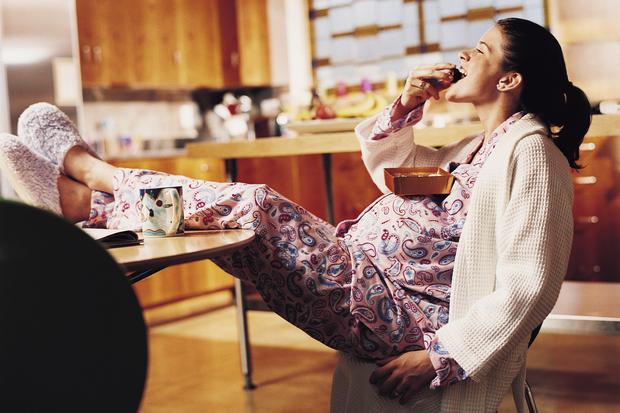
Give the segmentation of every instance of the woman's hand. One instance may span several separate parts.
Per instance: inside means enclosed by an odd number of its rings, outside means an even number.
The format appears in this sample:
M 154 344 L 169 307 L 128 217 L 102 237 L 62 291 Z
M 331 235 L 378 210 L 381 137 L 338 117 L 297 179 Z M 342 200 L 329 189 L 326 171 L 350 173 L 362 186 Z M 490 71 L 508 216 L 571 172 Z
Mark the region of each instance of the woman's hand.
M 410 72 L 401 95 L 400 103 L 406 111 L 410 111 L 426 100 L 432 97 L 439 100 L 439 92 L 449 87 L 452 81 L 452 76 L 449 70 L 455 68 L 455 64 L 445 63 L 421 66 Z
M 407 403 L 414 394 L 425 386 L 428 386 L 436 375 L 435 371 L 427 352 L 423 350 L 409 352 L 377 362 L 378 367 L 373 371 L 370 377 L 370 383 L 378 387 L 380 395 L 389 397 L 394 399 L 400 397 L 399 403 L 403 404 Z

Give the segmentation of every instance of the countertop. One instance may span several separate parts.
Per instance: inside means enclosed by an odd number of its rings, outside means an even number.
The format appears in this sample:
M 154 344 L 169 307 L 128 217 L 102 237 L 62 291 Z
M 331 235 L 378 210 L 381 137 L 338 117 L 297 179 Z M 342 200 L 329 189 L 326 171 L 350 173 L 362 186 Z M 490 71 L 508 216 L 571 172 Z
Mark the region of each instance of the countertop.
M 232 159 L 315 154 L 330 153 L 356 152 L 361 151 L 353 130 L 342 132 L 307 134 L 301 134 L 295 137 L 281 137 L 261 138 L 251 141 L 209 142 L 203 142 L 191 143 L 186 146 L 187 156 L 192 157 L 207 157 L 225 159 Z M 431 127 L 415 129 L 415 139 L 417 144 L 428 146 L 443 146 L 463 138 L 480 132 L 483 128 L 479 122 L 449 126 L 442 128 L 435 128 Z M 620 115 L 594 115 L 587 137 L 596 137 L 620 135 Z

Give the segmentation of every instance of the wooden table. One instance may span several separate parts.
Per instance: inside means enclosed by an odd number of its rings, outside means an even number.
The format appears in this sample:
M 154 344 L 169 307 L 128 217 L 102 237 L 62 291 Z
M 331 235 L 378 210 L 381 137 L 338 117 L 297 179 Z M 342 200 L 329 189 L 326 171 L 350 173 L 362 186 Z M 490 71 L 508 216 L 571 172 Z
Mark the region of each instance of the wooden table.
M 614 335 L 620 334 L 620 283 L 564 281 L 557 303 L 551 313 L 544 322 L 542 327 L 543 331 L 552 332 L 578 334 L 591 334 Z
M 255 238 L 255 232 L 248 230 L 235 229 L 231 230 L 211 230 L 187 231 L 183 236 L 153 238 L 145 238 L 144 243 L 140 245 L 117 248 L 113 248 L 109 250 L 114 259 L 129 273 L 147 271 L 157 268 L 161 269 L 173 265 L 181 264 L 216 257 L 238 249 L 250 243 Z
M 218 230 L 187 231 L 183 236 L 155 238 L 145 238 L 144 243 L 140 245 L 109 249 L 110 254 L 126 271 L 131 284 L 137 282 L 171 265 L 181 264 L 220 256 L 238 249 L 250 243 L 255 237 L 255 232 L 248 230 L 235 229 L 231 230 Z M 244 376 L 246 389 L 254 389 L 251 377 L 251 359 L 245 311 L 238 311 L 237 315 L 240 328 L 240 345 L 242 372 Z M 235 277 L 235 296 L 237 308 L 244 308 L 244 298 L 241 283 Z

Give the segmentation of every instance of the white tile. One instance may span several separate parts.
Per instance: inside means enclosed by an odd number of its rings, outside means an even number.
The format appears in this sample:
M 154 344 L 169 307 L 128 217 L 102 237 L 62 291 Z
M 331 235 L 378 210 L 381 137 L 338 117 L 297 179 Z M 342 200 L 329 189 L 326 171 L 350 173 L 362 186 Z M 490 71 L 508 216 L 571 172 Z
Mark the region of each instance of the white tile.
M 533 8 L 527 7 L 529 8 L 525 8 L 524 12 L 525 18 L 539 24 L 540 25 L 544 26 L 545 24 L 545 18 L 544 9 L 541 7 L 531 7 Z
M 443 23 L 436 23 L 432 24 L 424 24 L 424 29 L 425 43 L 430 44 L 441 43 L 441 27 Z
M 418 27 L 419 23 L 419 13 L 418 9 L 419 9 L 418 3 L 407 3 L 403 5 L 403 27 L 412 26 Z
M 423 11 L 425 23 L 430 22 L 439 22 L 440 19 L 439 4 L 437 0 L 425 0 L 423 3 Z
M 501 20 L 502 19 L 514 17 L 517 18 L 525 18 L 525 15 L 523 11 L 513 11 L 515 12 L 497 13 L 495 16 L 495 21 Z
M 343 36 L 341 37 L 333 38 L 331 43 L 330 52 L 330 58 L 331 62 L 335 64 L 354 61 L 357 57 L 357 52 L 355 38 L 352 36 Z
M 375 61 L 381 57 L 381 53 L 380 44 L 378 36 L 364 36 L 356 38 L 356 47 L 358 52 L 356 61 L 360 62 Z
M 360 83 L 361 78 L 354 65 L 343 65 L 341 66 L 334 66 L 334 79 L 336 83 L 343 81 L 347 85 L 356 85 Z
M 314 19 L 314 39 L 329 39 L 331 36 L 331 32 L 329 18 L 327 16 Z
M 418 46 L 420 43 L 420 34 L 419 29 L 416 25 L 415 27 L 404 27 L 403 29 L 403 33 L 404 37 L 405 47 L 414 46 Z
M 479 8 L 490 7 L 494 6 L 494 0 L 467 0 L 467 5 L 468 9 L 474 9 Z
M 439 13 L 441 17 L 449 16 L 460 15 L 466 14 L 467 10 L 466 0 L 439 0 Z
M 518 7 L 523 5 L 523 0 L 494 0 L 494 4 L 496 8 L 501 8 Z
M 378 24 L 381 26 L 395 25 L 403 23 L 403 5 L 402 0 L 383 0 L 378 2 L 377 6 L 378 20 Z
M 467 27 L 467 43 L 463 46 L 470 47 L 474 47 L 485 32 L 494 25 L 494 21 L 491 19 L 487 19 L 483 20 L 479 20 L 468 22 Z
M 443 51 L 442 54 L 442 59 L 446 62 L 452 63 L 456 65 L 460 65 L 459 52 L 461 51 Z
M 544 7 L 544 0 L 523 0 L 524 4 L 524 7 Z
M 352 3 L 352 0 L 330 0 L 329 2 L 331 7 L 342 5 L 344 5 Z
M 320 10 L 328 8 L 330 5 L 330 0 L 313 0 L 312 3 L 312 5 L 313 9 L 318 10 Z
M 379 45 L 382 57 L 390 57 L 402 55 L 405 53 L 405 41 L 404 34 L 403 30 L 387 30 L 379 33 L 378 37 L 379 41 Z
M 406 72 L 405 73 L 405 78 L 408 76 L 409 72 L 414 70 L 421 65 L 422 65 L 422 57 L 421 53 L 416 55 L 409 55 L 404 58 L 404 63 Z
M 440 27 L 440 44 L 442 49 L 462 48 L 468 46 L 468 28 L 467 21 L 463 19 L 458 20 L 454 20 L 443 22 Z
M 318 85 L 322 88 L 330 88 L 335 86 L 336 82 L 334 78 L 334 72 L 331 66 L 325 66 L 324 67 L 320 67 L 316 69 L 316 76 Z
M 315 41 L 315 57 L 320 59 L 325 58 L 330 58 L 331 56 L 330 49 L 331 51 L 331 46 L 332 42 L 331 39 L 321 39 L 323 40 L 319 40 Z
M 341 33 L 352 32 L 354 29 L 354 22 L 352 10 L 352 7 L 348 6 L 344 7 L 337 7 L 329 10 L 328 16 L 330 24 L 330 30 L 332 34 L 337 33 Z
M 391 71 L 395 72 L 398 79 L 405 79 L 407 76 L 410 69 L 408 67 L 406 62 L 406 58 L 400 57 L 398 58 L 382 59 L 380 63 L 380 70 L 384 75 Z
M 353 3 L 352 9 L 353 7 L 354 25 L 357 27 L 361 27 L 373 25 L 377 24 L 377 19 L 378 15 L 377 8 L 377 0 L 358 0 Z
M 427 65 L 439 63 L 444 62 L 444 58 L 442 53 L 440 52 L 431 52 L 433 53 L 428 53 L 420 54 L 420 64 L 423 65 Z
M 381 71 L 381 65 L 377 63 L 372 64 L 365 64 L 357 66 L 357 70 L 360 80 L 365 78 L 373 82 L 379 82 L 385 79 L 385 73 Z

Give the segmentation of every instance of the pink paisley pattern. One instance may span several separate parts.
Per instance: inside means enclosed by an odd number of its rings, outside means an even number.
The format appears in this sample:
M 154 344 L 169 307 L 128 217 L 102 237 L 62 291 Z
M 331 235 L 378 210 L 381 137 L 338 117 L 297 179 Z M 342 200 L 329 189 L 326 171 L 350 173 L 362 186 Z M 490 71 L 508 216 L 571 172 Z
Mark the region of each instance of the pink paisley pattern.
M 373 128 L 370 139 L 375 140 L 383 139 L 389 136 L 389 134 L 408 126 L 414 125 L 422 119 L 423 114 L 424 102 L 400 118 L 396 114 L 396 109 L 401 107 L 400 95 L 392 104 L 385 108 L 383 112 L 378 117 Z
M 470 156 L 454 169 L 456 181 L 451 194 L 443 199 L 435 197 L 402 197 L 391 194 L 380 197 L 355 220 L 341 223 L 337 235 L 334 227 L 264 185 L 208 182 L 146 170 L 120 169 L 114 177 L 114 194 L 94 193 L 91 218 L 85 225 L 140 229 L 140 211 L 138 188 L 183 185 L 186 230 L 244 228 L 254 230 L 257 236 L 253 243 L 241 250 L 220 258 L 215 262 L 232 275 L 252 283 L 272 310 L 316 339 L 331 347 L 363 358 L 375 360 L 412 350 L 428 349 L 432 346 L 436 330 L 447 323 L 452 271 L 458 240 L 465 219 L 470 191 L 475 181 L 476 170 L 470 167 L 484 162 L 480 154 L 489 154 L 493 147 Z M 494 146 L 498 139 L 492 139 L 486 144 Z
M 431 264 L 437 276 L 442 275 L 443 284 L 433 277 L 433 271 L 423 270 L 416 274 L 424 287 L 426 296 L 442 297 L 443 301 L 439 308 L 423 299 L 417 304 L 428 313 L 443 310 L 447 315 L 448 309 L 452 270 L 458 240 L 465 221 L 470 197 L 480 169 L 495 147 L 500 137 L 505 134 L 509 127 L 522 117 L 524 113 L 518 112 L 505 121 L 483 143 L 484 135 L 477 136 L 481 144 L 460 163 L 451 161 L 449 168 L 456 181 L 451 192 L 441 203 L 441 208 L 437 205 L 432 197 L 418 197 L 423 207 L 412 207 L 407 215 L 406 224 L 428 237 L 454 241 L 448 250 L 455 252 L 434 261 L 426 259 L 426 263 Z M 467 374 L 452 357 L 436 336 L 435 331 L 447 322 L 447 316 L 445 320 L 441 319 L 425 331 L 425 346 L 437 374 L 431 383 L 430 388 L 436 388 L 454 383 L 467 378 Z M 394 114 L 400 102 L 399 97 L 379 116 L 374 126 L 370 139 L 374 140 L 383 139 L 404 127 L 412 126 L 422 118 L 422 104 L 403 117 L 397 118 Z M 349 220 L 341 224 L 340 234 L 351 228 L 355 221 Z M 428 249 L 417 245 L 415 255 L 420 256 L 428 255 Z M 381 217 L 377 217 L 385 233 L 385 226 L 390 221 Z M 389 202 L 396 195 L 390 194 L 385 196 L 385 202 Z M 400 212 L 403 208 L 401 203 L 398 209 L 392 208 L 391 213 Z M 403 243 L 403 250 L 410 248 L 413 242 L 408 246 Z M 404 274 L 410 279 L 411 269 Z M 392 226 L 397 233 L 397 224 Z M 418 276 L 423 273 L 423 280 Z M 418 237 L 418 245 L 422 242 Z M 388 206 L 384 211 L 390 211 Z

